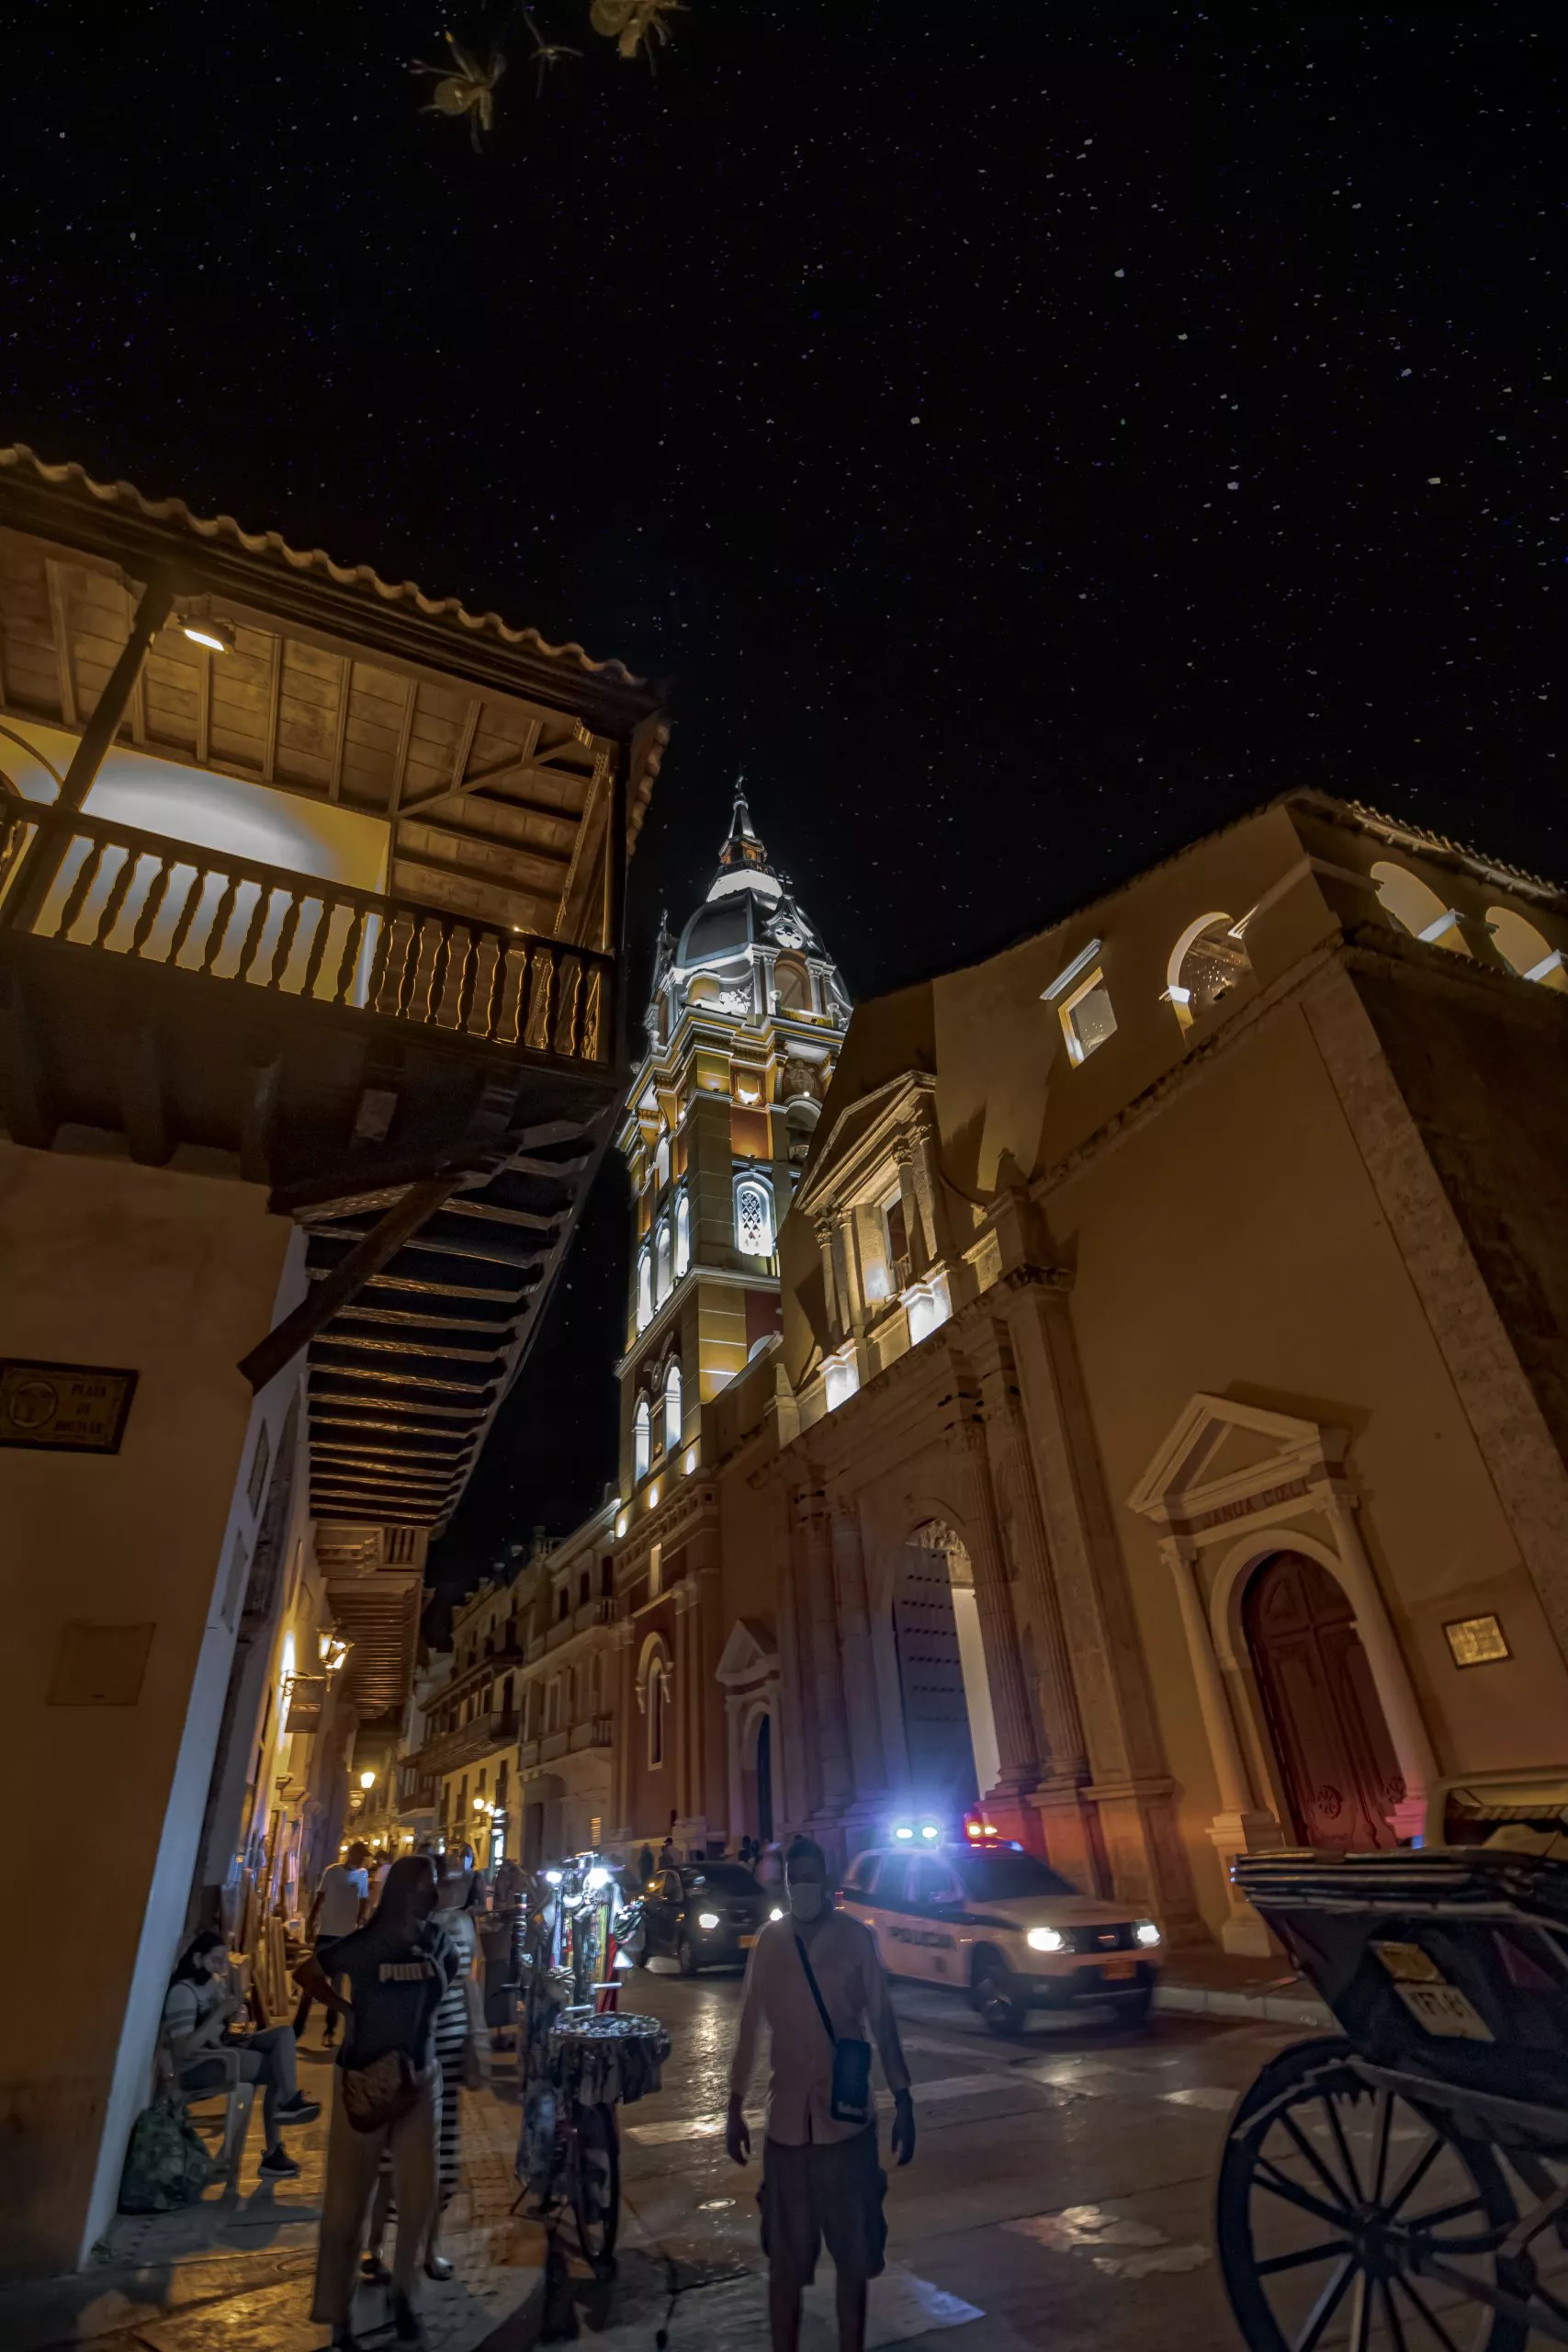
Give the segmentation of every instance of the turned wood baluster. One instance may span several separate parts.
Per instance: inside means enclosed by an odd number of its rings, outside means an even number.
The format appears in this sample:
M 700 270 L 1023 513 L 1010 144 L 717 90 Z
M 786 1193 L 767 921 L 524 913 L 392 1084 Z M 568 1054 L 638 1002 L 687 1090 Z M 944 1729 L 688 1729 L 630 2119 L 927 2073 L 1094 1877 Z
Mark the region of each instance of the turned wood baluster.
M 407 1018 L 423 955 L 425 917 L 416 915 L 409 914 L 410 936 L 402 965 L 393 1009 L 397 1018 Z
M 375 1012 L 379 1010 L 379 1001 L 389 958 L 396 917 L 385 912 L 378 917 L 377 942 L 368 976 L 366 998 L 366 1009 Z
M 258 886 L 258 897 L 241 952 L 236 976 L 241 980 L 249 980 L 275 892 L 274 886 Z
M 543 1052 L 548 1051 L 551 984 L 555 968 L 553 956 L 547 947 L 537 944 L 530 956 L 531 972 L 525 1046 L 529 1050 Z
M 436 941 L 432 958 L 430 980 L 423 1011 L 418 1017 L 432 1025 L 438 1024 L 451 961 L 454 924 L 448 920 L 443 920 L 438 925 Z
M 319 910 L 302 980 L 300 993 L 307 1001 L 313 995 L 319 977 L 334 910 L 330 900 L 324 895 L 317 903 Z
M 173 862 L 164 859 L 159 861 L 141 910 L 132 932 L 129 951 L 132 956 L 140 957 L 161 913 L 174 871 Z
M 103 860 L 106 844 L 90 844 L 75 881 L 65 900 L 51 935 L 63 940 L 68 937 L 96 880 Z
M 481 935 L 469 926 L 464 932 L 465 943 L 455 1012 L 455 1024 L 459 1033 L 466 1031 L 470 1017 L 478 979 L 481 949 Z
M 367 922 L 367 910 L 362 906 L 355 908 L 354 919 L 348 927 L 339 958 L 332 1001 L 335 1004 L 343 1004 L 346 989 L 352 979 L 356 966 Z M 368 1001 L 373 1007 L 375 1000 L 373 994 Z
M 582 1028 L 581 1054 L 586 1060 L 597 1062 L 604 1057 L 603 1031 L 604 1014 L 604 975 L 602 967 L 596 964 L 590 967 Z
M 240 884 L 238 876 L 231 873 L 226 879 L 226 885 L 220 895 L 208 935 L 199 967 L 205 974 L 212 971 L 226 942 L 228 929 L 236 906 Z
M 581 966 L 579 957 L 567 958 L 562 969 L 558 992 L 554 1049 L 558 1055 L 570 1057 L 574 1055 L 576 1018 L 581 981 Z
M 175 965 L 186 944 L 194 920 L 202 899 L 206 883 L 212 869 L 201 867 L 195 870 L 193 883 L 189 886 L 171 938 L 167 961 L 171 967 Z
M 502 941 L 498 946 L 488 1035 L 497 1043 L 517 1044 L 524 1016 L 524 1001 L 528 968 L 527 950 Z
M 113 931 L 141 863 L 141 853 L 128 851 L 116 876 L 97 921 L 91 944 L 102 947 Z
M 301 893 L 294 892 L 290 894 L 274 953 L 270 976 L 267 984 L 269 989 L 277 990 L 288 966 L 298 932 L 304 900 Z

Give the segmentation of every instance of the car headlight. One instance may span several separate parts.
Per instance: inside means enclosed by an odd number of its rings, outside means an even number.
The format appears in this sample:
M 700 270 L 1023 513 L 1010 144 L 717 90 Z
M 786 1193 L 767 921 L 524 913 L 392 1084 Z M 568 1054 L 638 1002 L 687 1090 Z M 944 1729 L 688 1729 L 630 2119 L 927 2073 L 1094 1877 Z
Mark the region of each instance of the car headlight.
M 697 1922 L 699 1928 L 705 1930 L 711 1930 L 716 1928 L 720 1923 L 718 1915 L 710 1911 L 705 1911 L 698 1914 Z
M 1157 1925 L 1150 1920 L 1143 1920 L 1135 1924 L 1134 1935 L 1137 1944 L 1142 1947 L 1151 1948 L 1159 1944 L 1161 1940 L 1161 1932 Z
M 784 1919 L 784 1914 L 781 1907 L 775 1906 L 771 1909 L 769 1916 L 772 1922 L 776 1922 Z
M 1056 1952 L 1066 1949 L 1066 1939 L 1061 1931 L 1050 1927 L 1035 1927 L 1027 1931 L 1027 1943 L 1032 1950 L 1047 1952 Z

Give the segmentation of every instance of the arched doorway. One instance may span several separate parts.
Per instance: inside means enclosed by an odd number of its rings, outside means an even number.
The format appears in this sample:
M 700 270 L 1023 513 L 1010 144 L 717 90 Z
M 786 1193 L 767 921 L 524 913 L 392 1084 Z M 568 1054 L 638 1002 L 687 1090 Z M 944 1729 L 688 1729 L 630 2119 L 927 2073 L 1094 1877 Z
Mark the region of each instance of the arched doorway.
M 978 1619 L 972 1565 L 963 1541 L 952 1528 L 933 1520 L 916 1531 L 905 1548 L 893 1592 L 893 1623 L 911 1784 L 908 1795 L 916 1803 L 957 1812 L 993 1786 L 999 1773 L 994 1720 Z
M 1281 1551 L 1258 1565 L 1243 1597 L 1243 1623 L 1296 1835 L 1303 1844 L 1348 1850 L 1391 1847 L 1397 1842 L 1388 1816 L 1405 1793 L 1390 1735 L 1347 1593 L 1321 1564 L 1299 1553 Z
M 749 1730 L 749 1751 L 742 1770 L 742 1797 L 745 1831 L 767 1843 L 773 1837 L 773 1813 L 771 1713 L 764 1708 L 754 1716 Z

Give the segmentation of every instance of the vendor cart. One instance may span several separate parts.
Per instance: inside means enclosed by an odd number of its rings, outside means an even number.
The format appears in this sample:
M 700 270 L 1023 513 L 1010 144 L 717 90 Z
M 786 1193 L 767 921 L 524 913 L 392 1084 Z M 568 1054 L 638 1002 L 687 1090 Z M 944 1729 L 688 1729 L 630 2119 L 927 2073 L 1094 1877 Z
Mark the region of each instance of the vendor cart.
M 1237 1861 L 1236 1882 L 1332 2009 L 1339 2032 L 1298 2043 L 1269 2061 L 1239 2103 L 1229 2128 L 1217 2189 L 1217 2250 L 1232 2309 L 1253 2352 L 1516 2352 L 1568 2339 L 1568 1861 L 1499 1846 L 1343 1855 L 1262 1854 Z

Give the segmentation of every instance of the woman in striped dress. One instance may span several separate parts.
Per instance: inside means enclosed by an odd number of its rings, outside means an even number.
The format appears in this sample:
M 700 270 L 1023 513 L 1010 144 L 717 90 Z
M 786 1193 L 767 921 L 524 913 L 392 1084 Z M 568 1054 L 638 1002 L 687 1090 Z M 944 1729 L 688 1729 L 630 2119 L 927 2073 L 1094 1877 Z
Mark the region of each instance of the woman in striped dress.
M 460 1956 L 459 1973 L 442 1996 L 434 2022 L 434 2048 L 441 2073 L 437 2202 L 423 2254 L 424 2269 L 430 2278 L 442 2281 L 452 2277 L 453 2264 L 439 2249 L 443 2216 L 459 2184 L 461 2166 L 461 2091 L 466 2079 L 472 2083 L 480 2059 L 472 2048 L 474 2007 L 470 1992 L 479 1944 L 471 1897 L 473 1883 L 471 1849 L 462 1848 L 436 1858 L 438 1873 L 437 1905 L 431 1921 L 447 1935 Z M 387 2222 L 396 2218 L 389 2158 L 384 2153 L 363 2267 L 366 2278 L 381 2281 L 387 2275 L 381 2251 Z

